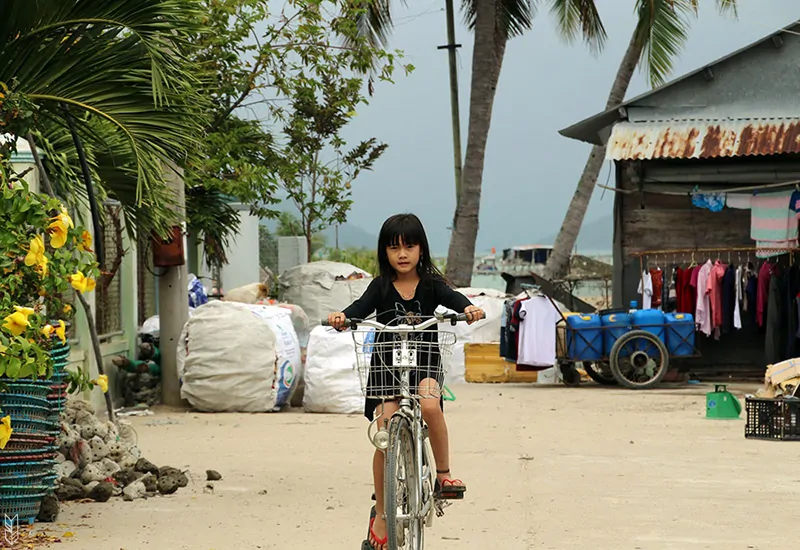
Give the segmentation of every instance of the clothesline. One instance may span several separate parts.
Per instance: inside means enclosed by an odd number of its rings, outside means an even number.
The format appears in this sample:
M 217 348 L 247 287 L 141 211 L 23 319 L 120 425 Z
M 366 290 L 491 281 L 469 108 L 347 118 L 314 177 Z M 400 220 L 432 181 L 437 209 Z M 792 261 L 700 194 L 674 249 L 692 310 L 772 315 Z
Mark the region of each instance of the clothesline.
M 660 191 L 645 189 L 624 189 L 598 184 L 597 186 L 603 189 L 624 194 L 635 194 L 641 192 L 651 194 L 678 196 L 689 196 L 722 193 L 735 193 L 777 188 L 794 187 L 800 185 L 800 179 L 786 182 L 731 188 L 724 188 L 709 190 L 704 190 L 694 189 L 690 191 Z
M 657 255 L 698 254 L 721 252 L 782 252 L 786 253 L 791 252 L 800 252 L 800 248 L 795 247 L 791 248 L 749 247 L 729 247 L 725 248 L 693 248 L 677 249 L 655 250 L 636 252 L 629 253 L 630 257 L 641 257 Z

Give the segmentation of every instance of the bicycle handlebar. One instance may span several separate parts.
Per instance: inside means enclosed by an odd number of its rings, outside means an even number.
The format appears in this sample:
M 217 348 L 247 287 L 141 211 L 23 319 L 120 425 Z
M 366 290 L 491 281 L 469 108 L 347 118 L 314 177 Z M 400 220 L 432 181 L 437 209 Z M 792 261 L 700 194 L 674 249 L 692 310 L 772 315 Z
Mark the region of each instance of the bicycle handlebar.
M 404 324 L 398 325 L 387 325 L 375 321 L 353 318 L 344 320 L 343 327 L 349 327 L 354 330 L 359 325 L 367 325 L 379 330 L 389 329 L 387 330 L 409 331 L 424 330 L 436 324 L 443 323 L 448 321 L 454 326 L 459 322 L 464 322 L 468 321 L 468 317 L 466 313 L 457 313 L 453 314 L 436 314 L 431 318 L 419 324 L 413 325 Z M 321 326 L 332 326 L 326 318 L 321 321 Z

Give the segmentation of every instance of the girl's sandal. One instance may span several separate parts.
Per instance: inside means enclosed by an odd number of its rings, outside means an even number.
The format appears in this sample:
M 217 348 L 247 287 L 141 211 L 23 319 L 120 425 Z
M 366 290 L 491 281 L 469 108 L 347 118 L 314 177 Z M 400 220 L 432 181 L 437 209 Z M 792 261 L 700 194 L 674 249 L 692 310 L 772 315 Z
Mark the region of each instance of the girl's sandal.
M 380 547 L 386 547 L 388 540 L 388 534 L 382 539 L 376 536 L 373 530 L 374 522 L 376 517 L 375 508 L 373 507 L 371 511 L 369 528 L 367 540 L 363 541 L 362 546 L 362 550 L 378 550 L 373 544 L 370 539 L 374 540 Z
M 456 500 L 463 499 L 466 491 L 466 487 L 460 479 L 445 479 L 440 483 L 437 478 L 434 489 L 434 495 L 436 498 L 448 500 Z M 437 474 L 449 474 L 450 470 L 437 470 Z

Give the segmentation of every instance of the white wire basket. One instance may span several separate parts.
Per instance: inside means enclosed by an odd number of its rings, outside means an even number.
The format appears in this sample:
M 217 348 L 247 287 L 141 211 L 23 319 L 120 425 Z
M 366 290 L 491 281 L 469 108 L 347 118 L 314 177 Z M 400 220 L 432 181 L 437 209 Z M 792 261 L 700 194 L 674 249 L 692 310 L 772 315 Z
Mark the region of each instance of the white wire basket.
M 409 374 L 409 395 L 414 398 L 441 398 L 444 384 L 446 370 L 443 358 L 452 356 L 457 337 L 453 332 L 430 330 L 403 333 L 396 330 L 359 329 L 352 332 L 356 354 L 356 368 L 358 372 L 363 395 L 368 398 L 387 400 L 401 397 L 402 371 L 407 370 Z M 401 339 L 403 334 L 407 334 L 408 338 L 406 353 L 402 354 Z

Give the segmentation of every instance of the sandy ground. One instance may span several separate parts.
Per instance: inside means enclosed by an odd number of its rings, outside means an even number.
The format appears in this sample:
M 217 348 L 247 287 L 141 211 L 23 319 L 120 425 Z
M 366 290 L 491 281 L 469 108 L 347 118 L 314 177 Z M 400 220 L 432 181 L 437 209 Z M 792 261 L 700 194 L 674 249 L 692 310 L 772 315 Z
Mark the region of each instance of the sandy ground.
M 796 547 L 796 518 L 800 503 L 800 476 L 795 467 L 798 447 L 791 443 L 744 440 L 744 421 L 713 421 L 704 419 L 706 386 L 641 392 L 601 388 L 591 385 L 577 389 L 535 386 L 469 385 L 455 388 L 458 401 L 447 406 L 452 438 L 454 474 L 468 482 L 467 500 L 450 507 L 429 533 L 426 547 L 432 550 L 499 549 L 657 549 L 782 550 Z M 141 449 L 155 464 L 189 468 L 194 476 L 191 485 L 174 495 L 141 501 L 67 505 L 51 532 L 70 531 L 75 535 L 57 546 L 66 550 L 210 550 L 322 548 L 330 550 L 357 550 L 366 531 L 371 490 L 369 469 L 371 448 L 365 437 L 366 421 L 360 417 L 313 415 L 296 412 L 256 415 L 216 415 L 162 412 L 155 416 L 134 419 Z M 205 469 L 218 469 L 224 476 L 212 493 L 205 492 Z

